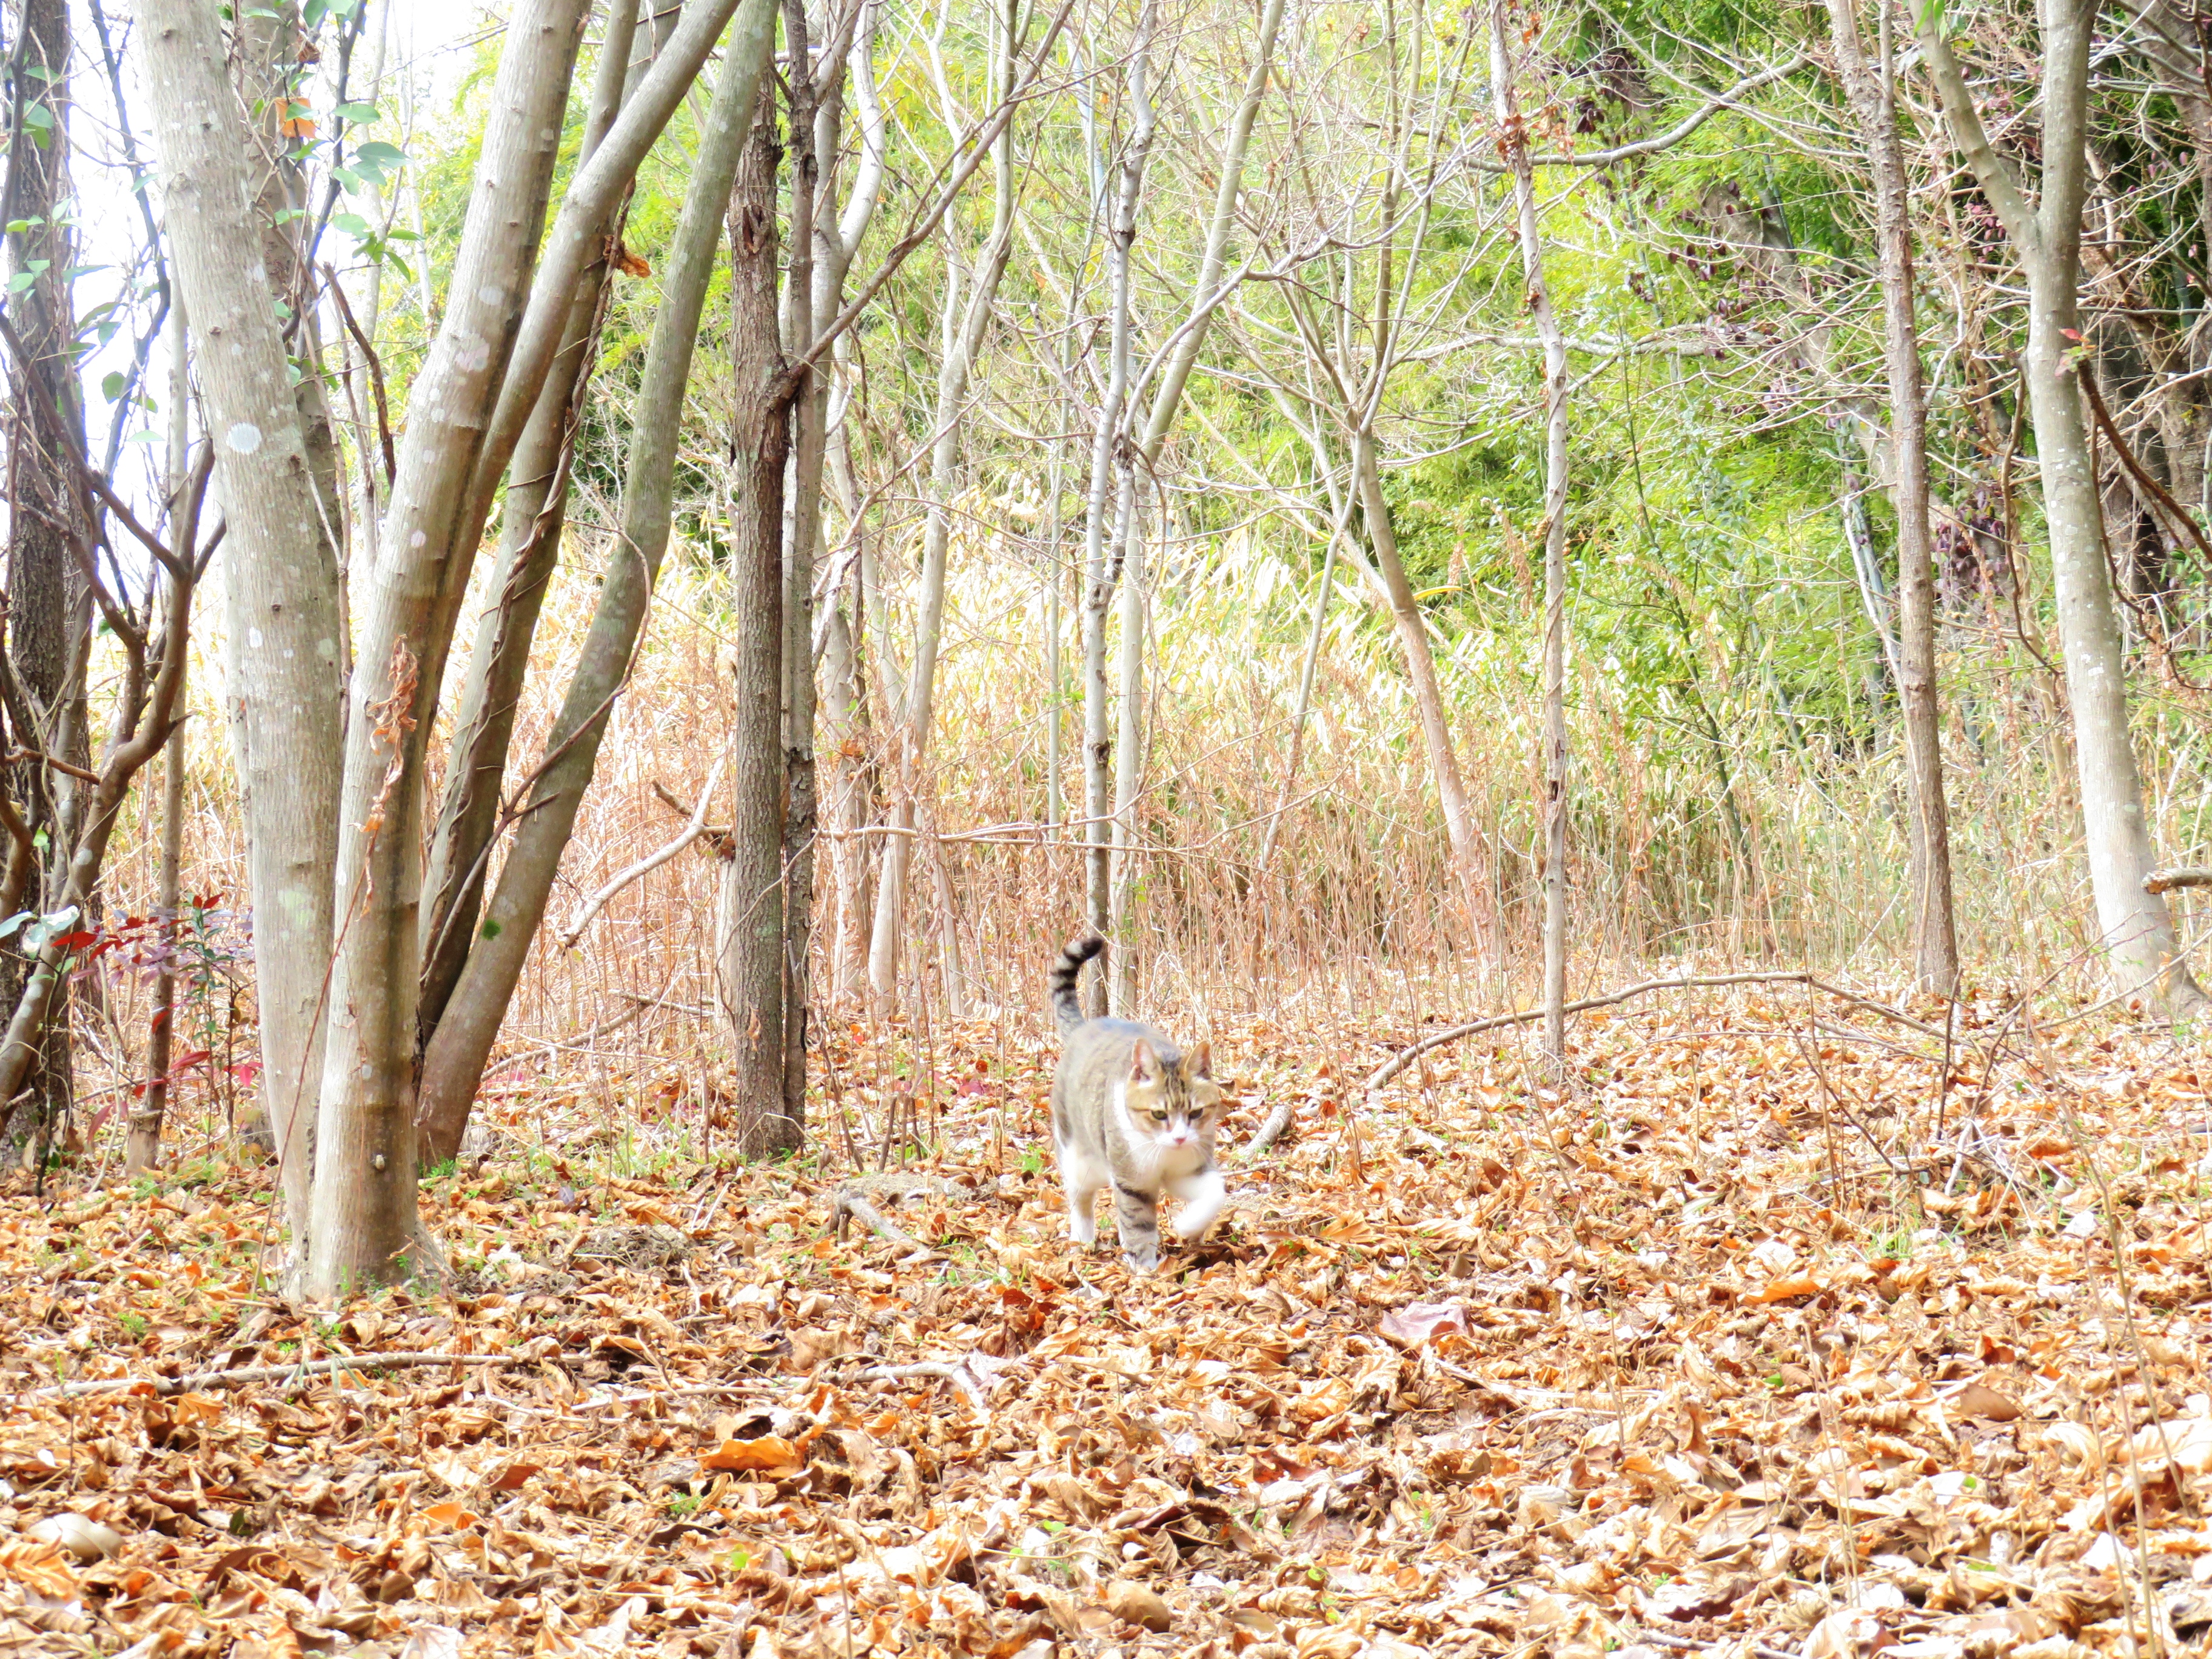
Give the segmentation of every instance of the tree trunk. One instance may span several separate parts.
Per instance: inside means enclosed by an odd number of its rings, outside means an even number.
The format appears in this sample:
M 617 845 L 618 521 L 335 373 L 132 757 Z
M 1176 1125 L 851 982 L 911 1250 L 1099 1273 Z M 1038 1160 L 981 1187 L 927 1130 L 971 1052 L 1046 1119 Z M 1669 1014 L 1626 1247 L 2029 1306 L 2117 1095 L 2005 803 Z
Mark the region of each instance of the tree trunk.
M 1894 474 L 1892 495 L 1897 512 L 1899 599 L 1898 661 L 1912 810 L 1912 938 L 1917 983 L 1948 997 L 1957 990 L 1958 966 L 1936 670 L 1935 599 L 1926 445 L 1926 411 L 1917 329 L 1907 182 L 1894 110 L 1887 0 L 1875 0 L 1883 9 L 1880 76 L 1870 70 L 1861 46 L 1853 0 L 1829 0 L 1832 36 L 1846 91 L 1869 155 L 1875 180 Z
M 793 376 L 790 395 L 796 441 L 789 468 L 793 492 L 783 558 L 782 656 L 785 799 L 782 838 L 785 849 L 783 1115 L 791 1121 L 805 1124 L 816 832 L 818 811 L 814 743 L 816 699 L 812 644 L 812 589 L 819 526 L 826 406 L 817 398 L 817 380 L 810 365 Z M 821 171 L 815 147 L 819 101 L 804 0 L 784 0 L 791 159 L 789 245 L 792 262 L 785 292 L 786 336 L 794 353 L 810 347 L 817 322 L 814 301 L 815 219 L 820 199 Z
M 194 360 L 228 527 L 224 553 L 231 655 L 225 700 L 243 714 L 232 724 L 245 813 L 263 1042 L 260 1097 L 276 1146 L 296 1249 L 305 1247 L 313 1181 L 311 1154 L 319 1083 L 316 1065 L 331 940 L 331 843 L 338 814 L 341 685 L 337 570 L 330 562 L 267 270 L 236 259 L 237 248 L 264 248 L 251 185 L 254 175 L 214 15 L 181 0 L 149 0 L 141 14 L 174 270 L 200 349 Z
M 1107 258 L 1112 319 L 1108 383 L 1094 437 L 1086 511 L 1085 598 L 1082 619 L 1085 797 L 1090 922 L 1094 931 L 1108 934 L 1112 926 L 1113 772 L 1105 643 L 1107 615 L 1118 574 L 1109 567 L 1109 548 L 1118 560 L 1127 544 L 1133 488 L 1127 459 L 1121 455 L 1133 368 L 1131 258 L 1144 176 L 1156 130 L 1156 113 L 1149 89 L 1150 55 L 1157 18 L 1156 0 L 1146 0 L 1138 19 L 1127 70 L 1131 121 L 1107 229 Z M 1088 1007 L 1094 1017 L 1105 1012 L 1111 972 L 1093 975 Z M 1115 505 L 1110 531 L 1106 517 L 1109 483 Z
M 1422 614 L 1405 571 L 1382 483 L 1376 444 L 1371 430 L 1354 434 L 1353 461 L 1363 515 L 1377 569 L 1382 580 L 1411 682 L 1424 744 L 1437 783 L 1455 870 L 1460 881 L 1478 949 L 1494 963 L 1501 957 L 1496 919 L 1486 878 L 1484 848 L 1461 773 Z
M 733 29 L 687 188 L 682 215 L 663 265 L 660 301 L 638 393 L 619 527 L 585 642 L 545 747 L 545 757 L 460 977 L 423 1054 L 418 1118 L 428 1159 L 455 1156 L 497 1033 L 526 963 L 595 765 L 613 702 L 626 678 L 669 535 L 672 487 L 685 388 L 720 236 L 723 210 L 748 132 L 775 31 L 775 0 L 748 0 Z
M 873 82 L 872 59 L 877 8 L 864 12 L 847 59 L 848 76 L 829 76 L 817 117 L 814 151 L 824 180 L 815 216 L 814 330 L 817 335 L 832 323 L 842 306 L 845 276 L 874 216 L 884 173 L 885 124 Z M 866 714 L 860 672 L 859 607 L 832 593 L 823 647 L 831 763 L 830 812 L 835 831 L 830 851 L 836 912 L 831 945 L 830 1001 L 841 1005 L 867 970 L 867 939 L 862 927 L 866 846 L 856 835 L 867 816 L 865 741 Z M 857 540 L 866 531 L 854 519 L 863 509 L 848 472 L 830 465 L 831 446 L 845 414 L 845 399 L 832 403 L 832 374 L 817 368 L 811 383 L 816 415 L 801 428 L 793 481 L 799 493 L 793 524 L 811 514 L 816 558 L 819 557 L 821 496 L 825 472 L 835 472 L 849 532 Z M 860 155 L 846 208 L 834 223 L 827 205 L 835 198 L 848 82 L 860 118 Z
M 453 631 L 485 516 L 472 498 L 472 478 L 486 457 L 483 425 L 507 370 L 544 218 L 585 9 L 583 0 L 532 0 L 510 23 L 492 98 L 493 109 L 438 334 L 410 394 L 396 485 L 374 580 L 360 596 L 360 649 L 349 691 L 336 885 L 338 902 L 322 1094 L 316 1133 L 314 1218 L 305 1288 L 327 1297 L 411 1277 L 429 1255 L 416 1208 L 416 1016 L 421 959 L 419 920 L 425 756 Z
M 782 499 L 790 413 L 777 321 L 776 151 L 772 116 L 765 105 L 742 159 L 727 209 L 732 250 L 732 352 L 736 411 L 732 431 L 732 610 L 736 619 L 735 709 L 731 737 L 734 786 L 730 856 L 723 872 L 717 943 L 719 989 L 732 1025 L 738 1150 L 747 1158 L 769 1156 L 803 1146 L 804 1121 L 793 1115 L 784 1089 L 784 753 L 781 732 L 783 675 Z
M 145 1172 L 158 1165 L 170 1088 L 169 1071 L 173 1048 L 176 945 L 188 727 L 179 725 L 166 750 L 156 912 L 159 921 L 159 953 L 149 1025 L 148 1078 L 144 1095 L 128 1117 L 125 1171 L 131 1176 Z M 189 416 L 191 386 L 185 315 L 180 301 L 173 294 L 170 323 L 171 378 L 168 397 L 167 523 L 172 537 L 184 520 L 189 465 Z M 180 673 L 177 695 L 184 698 L 186 679 Z M 179 599 L 173 582 L 170 603 Z
M 871 960 L 872 990 L 879 1010 L 888 1011 L 896 1000 L 899 938 L 920 817 L 918 799 L 933 714 L 936 668 L 941 641 L 953 498 L 957 485 L 962 431 L 974 370 L 1010 255 L 1017 199 L 1011 122 L 1006 123 L 994 149 L 995 198 L 992 230 L 969 278 L 966 305 L 947 319 L 945 357 L 939 374 L 914 654 L 903 712 L 893 833 L 886 838 L 878 888 Z M 1008 4 L 994 20 L 994 92 L 1010 100 L 1015 88 L 1018 8 Z M 951 253 L 955 231 L 948 225 L 948 282 L 958 281 L 957 263 Z
M 9 130 L 23 136 L 6 161 L 13 189 L 4 215 L 9 276 L 26 285 L 7 302 L 26 360 L 7 364 L 15 394 L 6 415 L 9 499 L 5 566 L 5 651 L 36 729 L 18 732 L 17 742 L 82 766 L 88 738 L 82 716 L 89 598 L 61 524 L 87 534 L 69 454 L 31 408 L 33 399 L 55 413 L 82 444 L 85 421 L 73 357 L 73 273 L 79 252 L 67 208 L 71 185 L 69 9 L 63 0 L 20 0 L 13 22 Z M 44 766 L 9 770 L 4 782 L 27 827 L 44 845 L 27 907 L 49 912 L 60 905 L 83 785 L 65 773 Z M 71 1073 L 66 991 L 57 993 L 28 1075 L 29 1100 L 0 1099 L 0 1143 L 13 1147 L 64 1114 L 70 1103 Z M 0 947 L 0 1008 L 15 1008 L 33 971 L 20 933 Z
M 426 1051 L 472 950 L 515 722 L 538 621 L 557 563 L 565 530 L 570 469 L 611 280 L 605 248 L 620 237 L 629 198 L 618 201 L 599 255 L 586 269 L 570 305 L 558 354 L 514 452 L 503 507 L 500 544 L 489 590 L 498 597 L 480 621 L 460 697 L 442 801 L 433 836 L 426 890 L 429 895 L 417 1019 L 418 1045 Z M 580 153 L 580 165 L 592 159 L 620 112 L 627 83 L 640 77 L 644 65 L 631 61 L 637 10 L 633 0 L 617 0 L 610 15 Z
M 1147 605 L 1144 522 L 1133 500 L 1123 545 L 1119 736 L 1115 772 L 1109 932 L 1118 945 L 1109 963 L 1114 1002 L 1126 1012 L 1136 1005 L 1138 962 L 1128 915 L 1135 875 L 1136 803 L 1142 784 L 1143 680 Z M 1153 398 L 1139 446 L 1146 471 L 1154 471 L 1179 408 L 1181 397 L 1206 338 L 1212 315 L 1225 297 L 1221 276 L 1241 191 L 1249 137 L 1269 79 L 1273 52 L 1283 12 L 1283 0 L 1267 0 L 1242 98 L 1231 121 L 1189 313 Z
M 157 904 L 161 946 L 149 1025 L 148 1078 L 143 1099 L 129 1115 L 125 1160 L 125 1175 L 143 1174 L 159 1164 L 170 1084 L 169 1071 L 173 1048 L 174 967 L 188 727 L 181 725 L 169 741 L 165 757 Z
M 1526 296 L 1543 349 L 1546 399 L 1546 476 L 1542 703 L 1545 781 L 1541 811 L 1543 834 L 1543 1054 L 1556 1083 L 1567 1076 L 1564 1029 L 1568 949 L 1567 864 L 1567 753 L 1565 710 L 1566 551 L 1569 481 L 1567 347 L 1548 293 L 1533 168 L 1519 105 L 1509 42 L 1508 0 L 1491 0 L 1490 54 L 1497 118 L 1512 177 Z
M 1108 962 L 1110 1005 L 1116 1012 L 1133 1018 L 1137 1003 L 1137 956 L 1129 919 L 1134 875 L 1137 801 L 1142 776 L 1144 669 L 1148 599 L 1146 540 L 1139 493 L 1133 476 L 1123 482 L 1129 507 L 1123 520 L 1120 583 L 1119 657 L 1116 690 L 1117 726 L 1115 764 L 1109 936 L 1115 945 Z
M 2025 372 L 2036 437 L 2091 877 L 2104 948 L 2121 994 L 2148 994 L 2175 1017 L 2197 1012 L 2208 1000 L 2183 962 L 2166 900 L 2142 886 L 2155 864 L 2128 721 L 2124 646 L 2108 580 L 2097 492 L 2072 352 L 2080 337 L 2078 295 L 2090 45 L 2096 15 L 2059 0 L 2039 0 L 2043 167 L 2038 198 L 2031 207 L 2012 163 L 1993 149 L 1940 21 L 1932 12 L 1923 15 L 1920 42 L 1954 143 L 1972 169 L 2020 255 L 2031 294 Z

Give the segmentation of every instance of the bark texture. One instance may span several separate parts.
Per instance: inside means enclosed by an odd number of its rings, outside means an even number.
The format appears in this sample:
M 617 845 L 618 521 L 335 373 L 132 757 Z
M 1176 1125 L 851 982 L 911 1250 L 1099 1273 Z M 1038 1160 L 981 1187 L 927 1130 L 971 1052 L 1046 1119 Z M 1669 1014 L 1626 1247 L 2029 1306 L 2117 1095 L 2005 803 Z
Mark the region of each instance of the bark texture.
M 199 386 L 226 516 L 227 619 L 231 644 L 225 690 L 245 810 L 264 1052 L 259 1095 L 277 1146 L 286 1201 L 299 1245 L 309 1215 L 323 997 L 331 951 L 331 855 L 337 816 L 341 683 L 337 573 L 330 556 L 280 331 L 253 185 L 255 170 L 214 13 L 178 0 L 150 0 L 140 13 L 173 270 L 196 336 Z
M 1885 49 L 1879 75 L 1868 63 L 1859 37 L 1855 0 L 1829 0 L 1832 38 L 1850 106 L 1868 151 L 1875 183 L 1894 477 L 1892 494 L 1898 517 L 1899 608 L 1898 668 L 1912 811 L 1911 930 L 1917 979 L 1923 987 L 1948 995 L 1957 989 L 1958 965 L 1945 789 L 1942 769 L 1940 703 L 1936 678 L 1936 607 L 1926 434 L 1926 410 L 1914 306 L 1915 286 L 1906 174 L 1895 115 L 1886 25 L 1881 32 Z
M 562 123 L 586 9 L 583 0 L 532 0 L 512 20 L 491 97 L 492 109 L 438 335 L 411 392 L 392 501 L 374 568 L 356 588 L 361 645 L 349 695 L 337 874 L 337 921 L 316 1153 L 315 1212 L 306 1288 L 323 1297 L 413 1276 L 426 1254 L 416 1207 L 416 1054 L 424 758 L 454 623 L 483 520 L 472 498 L 471 479 L 484 457 L 484 425 L 508 365 L 545 216 Z
M 736 405 L 731 435 L 732 606 L 737 619 L 732 744 L 733 794 L 730 855 L 722 873 L 716 943 L 720 994 L 732 1027 L 738 1146 L 745 1158 L 765 1157 L 800 1146 L 805 1129 L 785 1097 L 784 828 L 782 503 L 790 409 L 777 316 L 776 173 L 781 161 L 769 119 L 757 121 L 729 198 L 733 386 Z
M 497 1032 L 528 956 L 596 763 L 611 709 L 631 662 L 669 536 L 673 473 L 685 389 L 732 178 L 750 125 L 774 30 L 775 0 L 749 0 L 732 33 L 677 229 L 663 266 L 661 297 L 639 392 L 618 534 L 613 540 L 593 617 L 495 891 L 486 905 L 462 974 L 423 1054 L 418 1116 L 428 1158 L 454 1155 Z
M 2030 289 L 2028 343 L 2024 366 L 2036 439 L 2091 878 L 2103 945 L 2120 993 L 2147 994 L 2174 1016 L 2197 1013 L 2208 1000 L 2182 960 L 2166 901 L 2142 886 L 2155 864 L 2129 724 L 2123 639 L 2106 568 L 2100 507 L 2073 349 L 2081 334 L 2078 295 L 2086 179 L 2089 53 L 2096 15 L 2062 0 L 2038 0 L 2042 46 L 2039 192 L 2032 204 L 2013 163 L 1995 150 L 1934 8 L 1921 15 L 1920 40 L 1954 144 L 1964 155 L 2018 253 Z

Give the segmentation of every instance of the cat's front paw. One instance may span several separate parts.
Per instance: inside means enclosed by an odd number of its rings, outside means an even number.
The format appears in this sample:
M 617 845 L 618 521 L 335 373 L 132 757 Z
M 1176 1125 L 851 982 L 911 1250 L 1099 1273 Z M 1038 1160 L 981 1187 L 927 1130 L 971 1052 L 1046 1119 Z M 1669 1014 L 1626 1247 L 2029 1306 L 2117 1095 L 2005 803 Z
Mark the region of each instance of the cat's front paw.
M 1124 1259 L 1133 1272 L 1149 1274 L 1158 1270 L 1161 1259 L 1158 1249 L 1149 1249 L 1141 1253 L 1133 1250 L 1124 1250 Z

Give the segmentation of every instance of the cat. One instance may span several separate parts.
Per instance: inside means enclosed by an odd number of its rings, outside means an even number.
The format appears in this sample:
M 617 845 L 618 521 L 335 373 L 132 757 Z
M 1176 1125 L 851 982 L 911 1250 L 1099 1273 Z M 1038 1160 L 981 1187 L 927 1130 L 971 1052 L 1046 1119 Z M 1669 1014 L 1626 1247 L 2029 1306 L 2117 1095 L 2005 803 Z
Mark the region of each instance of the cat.
M 1158 1200 L 1164 1191 L 1182 1201 L 1176 1231 L 1186 1242 L 1203 1238 L 1223 1207 L 1227 1193 L 1214 1156 L 1217 1119 L 1225 1094 L 1211 1076 L 1210 1045 L 1201 1042 L 1187 1054 L 1158 1029 L 1129 1020 L 1085 1018 L 1075 990 L 1084 966 L 1106 949 L 1103 939 L 1091 934 L 1065 948 L 1049 975 L 1050 1001 L 1064 1044 L 1051 1095 L 1054 1135 L 1073 1240 L 1085 1247 L 1096 1243 L 1095 1196 L 1108 1184 L 1114 1188 L 1120 1244 L 1132 1268 L 1150 1273 L 1159 1264 Z

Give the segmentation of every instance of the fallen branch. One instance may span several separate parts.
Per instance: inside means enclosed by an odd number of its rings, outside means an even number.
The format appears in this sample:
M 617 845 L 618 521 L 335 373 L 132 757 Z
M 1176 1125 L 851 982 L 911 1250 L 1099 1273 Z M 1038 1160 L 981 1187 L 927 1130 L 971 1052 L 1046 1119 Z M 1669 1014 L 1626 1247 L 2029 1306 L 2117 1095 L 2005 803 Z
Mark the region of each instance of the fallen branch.
M 1891 1006 L 1822 981 L 1806 969 L 1696 976 L 1644 981 L 1614 992 L 1570 1003 L 1563 1011 L 1570 1015 L 1613 1006 L 1657 991 L 1763 983 L 1802 983 L 1940 1041 L 1945 1034 Z M 1400 1052 L 1366 1079 L 1362 1092 L 1372 1093 L 1425 1053 L 1486 1031 L 1540 1020 L 1544 1016 L 1543 1009 L 1533 1009 L 1491 1017 L 1430 1035 Z M 1256 1140 L 1248 1157 L 1264 1148 L 1265 1141 Z
M 177 1377 L 123 1377 L 76 1382 L 39 1391 L 22 1397 L 28 1402 L 145 1389 L 163 1397 L 210 1389 L 240 1386 L 345 1371 L 451 1364 L 504 1365 L 540 1363 L 546 1356 L 418 1352 L 384 1352 L 320 1360 L 208 1371 Z
M 1239 1152 L 1237 1160 L 1240 1164 L 1249 1165 L 1266 1153 L 1288 1126 L 1296 1106 L 1296 1097 L 1286 1094 L 1273 1108 L 1252 1140 Z
M 834 1210 L 837 1235 L 842 1238 L 848 1218 L 857 1219 L 878 1236 L 927 1257 L 935 1254 L 926 1245 L 884 1216 L 863 1194 L 848 1187 L 841 1187 L 834 1196 Z
M 878 1367 L 860 1373 L 857 1381 L 902 1381 L 921 1377 L 936 1378 L 949 1382 L 970 1402 L 979 1416 L 989 1416 L 987 1399 L 980 1383 L 963 1364 L 939 1362 L 920 1362 L 902 1365 Z
M 2173 890 L 2212 885 L 2212 867 L 2197 866 L 2176 866 L 2153 871 L 2144 878 L 2142 884 L 2144 891 L 2150 894 L 2160 894 Z

